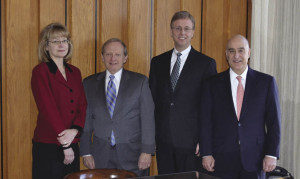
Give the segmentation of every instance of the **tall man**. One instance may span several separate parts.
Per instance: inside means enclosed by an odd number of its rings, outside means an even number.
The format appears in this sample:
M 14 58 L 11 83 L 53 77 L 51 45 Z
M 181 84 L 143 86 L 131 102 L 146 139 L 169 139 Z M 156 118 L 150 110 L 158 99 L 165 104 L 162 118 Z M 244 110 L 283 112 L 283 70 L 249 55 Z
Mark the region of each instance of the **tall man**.
M 173 49 L 153 58 L 151 62 L 150 74 L 149 78 L 150 86 L 155 105 L 156 138 L 158 174 L 199 170 L 200 165 L 199 152 L 199 144 L 198 126 L 199 116 L 198 112 L 201 99 L 200 96 L 203 81 L 213 74 L 216 74 L 216 64 L 214 60 L 202 54 L 191 47 L 191 40 L 193 36 L 195 28 L 195 21 L 192 15 L 186 11 L 175 12 L 170 24 L 171 36 L 174 42 L 174 49 Z
M 274 169 L 276 165 L 276 160 L 279 156 L 280 130 L 280 122 L 281 116 L 279 104 L 277 87 L 275 80 L 272 76 L 253 70 L 247 65 L 250 54 L 250 50 L 248 42 L 246 38 L 240 35 L 236 35 L 229 40 L 227 45 L 226 54 L 227 60 L 230 68 L 210 79 L 205 86 L 203 92 L 203 97 L 205 102 L 201 106 L 201 140 L 200 150 L 203 157 L 202 161 L 203 167 L 214 175 L 224 179 L 246 179 L 265 178 L 265 173 Z
M 151 154 L 154 154 L 155 146 L 154 104 L 149 87 L 147 76 L 125 70 L 123 66 L 128 57 L 126 46 L 121 40 L 113 38 L 105 42 L 102 48 L 102 57 L 106 71 L 86 77 L 83 82 L 88 103 L 85 127 L 81 136 L 80 152 L 85 166 L 90 169 L 97 168 L 115 168 L 128 170 L 134 172 L 140 176 L 148 175 L 146 169 L 150 166 L 151 160 Z

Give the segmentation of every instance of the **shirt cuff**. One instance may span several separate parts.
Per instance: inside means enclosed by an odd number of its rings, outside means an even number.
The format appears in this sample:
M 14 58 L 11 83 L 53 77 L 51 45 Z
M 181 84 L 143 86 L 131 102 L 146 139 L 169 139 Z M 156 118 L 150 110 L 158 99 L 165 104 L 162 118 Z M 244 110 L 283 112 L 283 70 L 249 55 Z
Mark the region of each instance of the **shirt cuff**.
M 88 154 L 86 155 L 81 156 L 84 157 L 93 156 L 90 154 Z
M 269 157 L 277 160 L 277 157 L 268 155 L 264 155 L 267 157 Z

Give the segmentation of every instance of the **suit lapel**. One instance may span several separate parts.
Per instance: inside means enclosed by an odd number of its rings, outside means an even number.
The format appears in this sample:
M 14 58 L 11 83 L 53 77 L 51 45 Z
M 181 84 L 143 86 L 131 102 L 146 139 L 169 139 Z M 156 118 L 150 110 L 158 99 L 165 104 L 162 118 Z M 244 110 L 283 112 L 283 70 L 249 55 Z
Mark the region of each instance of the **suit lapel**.
M 115 106 L 113 118 L 115 119 L 115 114 L 117 114 L 122 104 L 125 100 L 124 98 L 127 97 L 123 94 L 126 92 L 127 88 L 126 86 L 130 83 L 126 82 L 126 81 L 130 79 L 130 77 L 128 73 L 125 69 L 123 69 L 121 79 L 119 88 L 117 97 Z
M 231 107 L 230 106 L 231 113 L 233 113 L 236 118 L 235 119 L 237 122 L 237 117 L 234 106 L 232 95 L 231 83 L 230 78 L 230 74 L 229 69 L 224 72 L 224 78 L 221 79 L 224 81 L 222 81 L 224 89 L 226 96 L 226 98 L 229 103 Z
M 177 84 L 180 83 L 181 80 L 179 79 L 181 79 L 188 73 L 189 69 L 193 64 L 193 60 L 195 59 L 194 54 L 194 50 L 192 47 L 191 49 L 184 65 L 180 74 Z
M 255 91 L 253 88 L 255 88 L 256 84 L 255 78 L 255 74 L 254 70 L 253 70 L 249 67 L 248 66 L 248 71 L 247 76 L 244 95 L 243 102 L 242 106 L 240 119 L 242 120 L 244 115 L 246 115 L 248 107 L 247 106 L 249 103 L 249 98 L 252 98 L 250 97 L 256 95 L 251 93 Z
M 162 74 L 161 78 L 165 78 L 167 88 L 169 88 L 166 90 L 172 92 L 173 91 L 172 88 L 170 76 L 170 71 L 172 54 L 174 49 L 173 49 L 169 51 L 168 51 L 165 56 L 160 60 L 163 60 L 163 62 L 161 67 L 162 71 L 161 69 Z
M 99 101 L 100 106 L 103 106 L 105 108 L 104 112 L 105 110 L 105 114 L 110 120 L 110 115 L 107 107 L 106 98 L 105 81 L 106 77 L 106 73 L 104 70 L 104 72 L 99 74 L 97 78 L 98 85 L 97 83 L 96 88 L 96 92 L 97 90 L 96 96 L 98 97 L 96 97 Z M 102 113 L 101 115 L 103 115 Z
M 182 83 L 183 80 L 184 82 L 184 77 L 187 75 L 190 70 L 189 69 L 193 66 L 195 58 L 195 51 L 192 47 L 191 49 L 184 65 L 181 72 L 176 85 L 175 90 L 179 88 L 181 83 Z M 171 57 L 170 58 L 171 60 Z

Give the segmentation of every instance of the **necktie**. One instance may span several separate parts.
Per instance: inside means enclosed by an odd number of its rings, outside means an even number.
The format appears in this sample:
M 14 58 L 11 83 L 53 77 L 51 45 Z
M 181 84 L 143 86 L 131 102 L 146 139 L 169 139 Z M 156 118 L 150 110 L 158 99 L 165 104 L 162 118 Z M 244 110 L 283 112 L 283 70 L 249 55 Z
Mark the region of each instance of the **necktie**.
M 115 106 L 116 100 L 116 87 L 113 81 L 114 77 L 115 79 L 114 75 L 110 75 L 109 77 L 110 79 L 108 83 L 107 88 L 106 99 L 107 105 L 110 115 L 111 119 L 113 116 L 113 114 Z M 114 134 L 114 133 L 112 130 L 111 137 L 111 145 L 114 146 L 116 144 Z
M 182 55 L 181 53 L 177 53 L 177 59 L 174 65 L 171 75 L 171 82 L 173 91 L 174 91 L 176 86 L 179 75 L 179 71 L 181 62 L 180 56 Z
M 237 116 L 238 120 L 240 119 L 240 115 L 243 101 L 244 91 L 241 80 L 242 78 L 241 76 L 237 76 L 238 82 L 239 82 L 237 88 L 237 99 L 236 97 L 237 102 L 236 100 L 237 106 Z

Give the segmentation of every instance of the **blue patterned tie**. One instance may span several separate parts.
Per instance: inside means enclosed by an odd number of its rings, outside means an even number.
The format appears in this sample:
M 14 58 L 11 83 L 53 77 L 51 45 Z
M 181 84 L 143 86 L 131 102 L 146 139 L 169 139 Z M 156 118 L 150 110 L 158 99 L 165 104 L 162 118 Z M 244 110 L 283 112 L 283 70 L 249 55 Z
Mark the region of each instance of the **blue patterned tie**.
M 174 65 L 171 75 L 171 82 L 173 91 L 174 91 L 176 86 L 179 75 L 179 71 L 181 62 L 180 57 L 182 55 L 181 53 L 177 53 L 177 59 Z
M 110 115 L 111 119 L 113 117 L 114 107 L 115 109 L 116 97 L 116 87 L 113 81 L 113 80 L 115 77 L 114 75 L 110 75 L 109 77 L 110 79 L 108 83 L 107 88 L 106 99 L 107 105 Z M 111 145 L 114 146 L 116 144 L 115 139 L 114 133 L 112 130 L 111 137 Z

